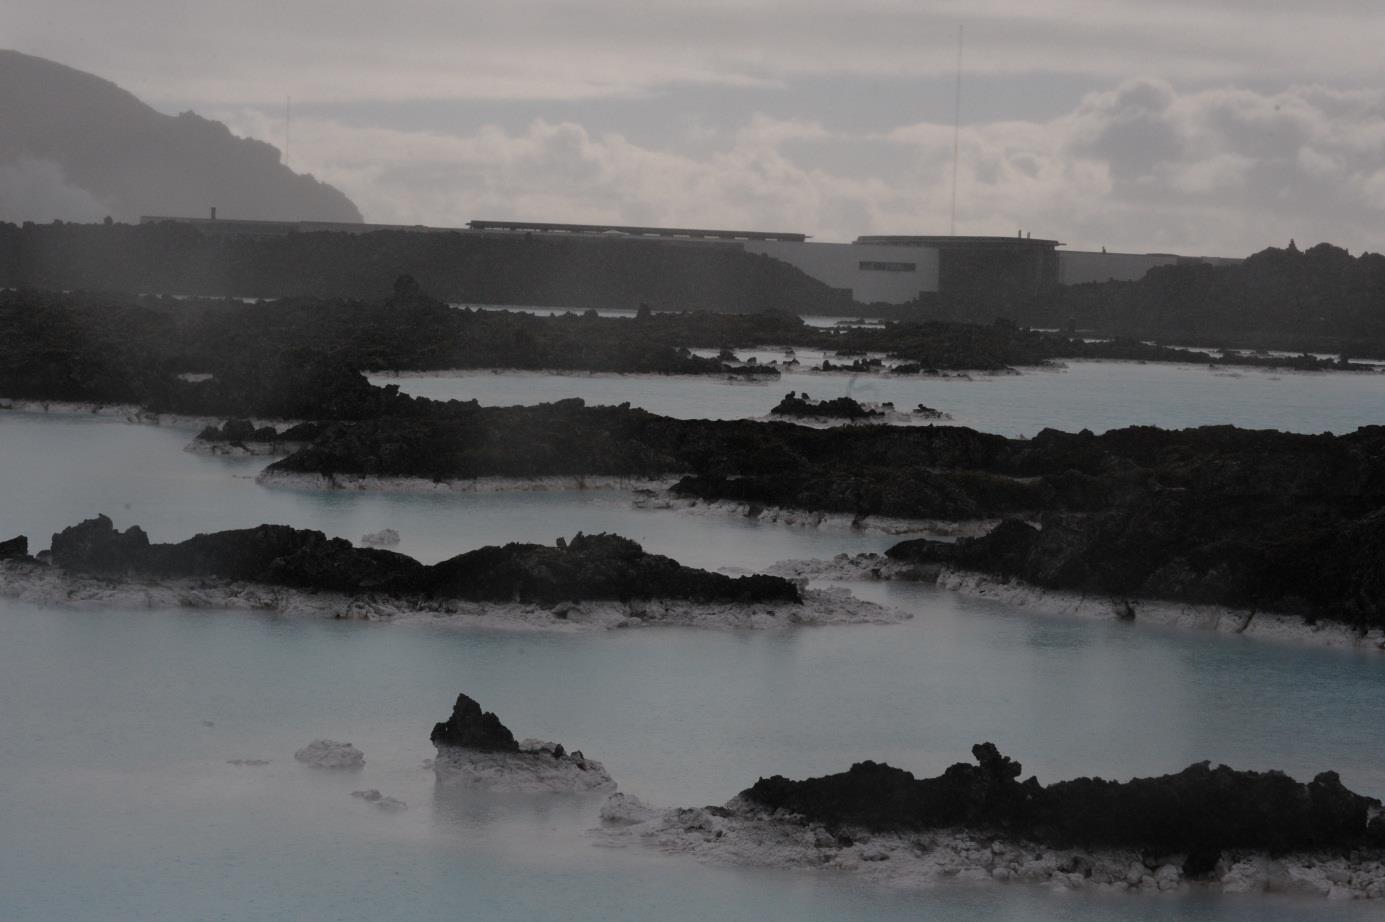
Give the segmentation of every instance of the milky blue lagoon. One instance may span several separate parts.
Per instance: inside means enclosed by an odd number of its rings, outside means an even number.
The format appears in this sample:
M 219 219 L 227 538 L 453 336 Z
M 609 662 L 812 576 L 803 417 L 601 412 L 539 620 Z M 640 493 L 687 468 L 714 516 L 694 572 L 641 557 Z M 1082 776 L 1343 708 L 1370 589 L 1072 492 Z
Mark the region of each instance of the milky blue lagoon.
M 1385 692 L 1385 662 L 1364 653 L 1308 649 L 1124 624 L 1048 618 L 914 584 L 861 584 L 854 592 L 914 612 L 906 624 L 765 632 L 657 629 L 578 634 L 483 632 L 441 625 L 316 622 L 229 612 L 71 610 L 0 601 L 0 914 L 4 919 L 383 919 L 387 918 L 590 919 L 1276 920 L 1378 918 L 1379 906 L 1251 897 L 1100 897 L 990 884 L 898 893 L 834 877 L 705 866 L 637 848 L 599 848 L 589 837 L 601 799 L 505 796 L 434 790 L 427 732 L 465 689 L 522 735 L 558 739 L 604 762 L 623 789 L 660 805 L 720 803 L 763 774 L 822 774 L 870 757 L 929 774 L 968 757 L 969 744 L 989 738 L 1046 781 L 1086 772 L 1118 777 L 1171 771 L 1203 758 L 1250 768 L 1281 767 L 1302 778 L 1334 768 L 1354 790 L 1385 795 L 1385 749 L 1378 728 Z M 0 538 L 25 531 L 40 549 L 54 530 L 101 511 L 160 540 L 272 520 L 352 537 L 386 526 L 400 530 L 403 551 L 431 561 L 482 544 L 611 529 L 697 566 L 757 568 L 779 559 L 885 548 L 890 536 L 758 524 L 734 517 L 637 511 L 618 493 L 379 495 L 265 489 L 252 480 L 265 461 L 206 458 L 180 451 L 193 432 L 93 418 L 0 413 Z M 353 741 L 367 756 L 364 771 L 342 777 L 294 763 L 293 750 L 319 736 Z M 1294 396 L 1261 411 L 1333 403 L 1323 394 L 1355 376 L 1283 376 Z M 348 793 L 373 787 L 410 804 L 402 814 L 384 814 Z M 1063 380 L 1050 374 L 955 384 L 960 394 L 1019 383 Z M 548 397 L 565 395 L 572 379 L 547 379 Z M 229 765 L 229 759 L 270 759 L 265 766 Z
M 806 392 L 816 400 L 847 396 L 863 401 L 894 403 L 901 412 L 922 404 L 952 414 L 955 423 L 1010 436 L 1031 436 L 1046 427 L 1100 432 L 1129 425 L 1154 425 L 1173 428 L 1217 424 L 1307 432 L 1346 432 L 1385 420 L 1385 375 L 1378 372 L 1328 373 L 1107 361 L 1074 361 L 1054 370 L 1025 369 L 1023 374 L 948 377 L 864 375 L 797 370 L 767 384 L 731 382 L 712 376 L 552 375 L 526 372 L 475 372 L 456 375 L 372 376 L 373 382 L 398 384 L 405 393 L 437 399 L 475 399 L 484 405 L 532 404 L 575 395 L 593 404 L 630 404 L 676 418 L 764 418 L 788 391 Z M 782 358 L 782 351 L 758 354 Z M 798 359 L 815 358 L 803 350 Z

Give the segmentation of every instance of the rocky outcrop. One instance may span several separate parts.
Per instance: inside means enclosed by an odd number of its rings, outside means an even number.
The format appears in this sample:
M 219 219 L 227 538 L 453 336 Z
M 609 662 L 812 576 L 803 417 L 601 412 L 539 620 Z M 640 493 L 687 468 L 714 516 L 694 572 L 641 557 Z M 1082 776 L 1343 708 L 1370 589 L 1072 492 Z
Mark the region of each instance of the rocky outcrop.
M 1249 772 L 1201 763 L 1172 775 L 1119 782 L 1085 778 L 1043 786 L 1034 777 L 1020 782 L 1021 766 L 987 743 L 972 747 L 978 764 L 955 764 L 938 777 L 921 779 L 886 765 L 863 761 L 844 773 L 797 782 L 778 776 L 762 780 L 723 806 L 655 812 L 637 802 L 614 798 L 603 811 L 604 835 L 615 840 L 635 836 L 662 849 L 717 860 L 781 867 L 845 870 L 888 883 L 926 886 L 942 879 L 1024 881 L 1067 889 L 1154 892 L 1203 887 L 1231 892 L 1284 891 L 1348 898 L 1385 898 L 1385 821 L 1379 801 L 1347 790 L 1333 772 L 1322 773 L 1304 785 L 1278 772 Z
M 481 751 L 518 752 L 519 746 L 512 733 L 493 712 L 484 712 L 476 701 L 463 693 L 458 696 L 451 715 L 447 721 L 435 724 L 430 739 L 435 745 L 466 748 Z
M 871 762 L 860 762 L 844 773 L 796 782 L 779 776 L 760 780 L 742 796 L 771 810 L 783 810 L 832 827 L 851 826 L 877 831 L 946 828 L 998 829 L 1058 847 L 1081 846 L 1131 847 L 1191 855 L 1203 864 L 1213 864 L 1224 849 L 1260 849 L 1273 854 L 1331 848 L 1385 848 L 1385 823 L 1380 801 L 1345 789 L 1336 773 L 1324 772 L 1305 785 L 1279 772 L 1239 771 L 1202 762 L 1172 775 L 1118 782 L 1084 778 L 1042 786 L 1034 777 L 1020 782 L 1021 764 L 1002 755 L 992 743 L 972 747 L 978 765 L 956 764 L 936 778 L 917 779 L 907 771 Z
M 550 547 L 516 543 L 473 550 L 428 567 L 400 553 L 373 548 L 357 548 L 344 539 L 326 537 L 320 532 L 275 525 L 198 535 L 177 544 L 152 544 L 138 525 L 121 532 L 103 514 L 53 535 L 52 563 L 75 574 L 162 579 L 201 577 L 351 593 L 373 593 L 475 601 L 556 603 L 595 600 L 670 599 L 704 602 L 801 604 L 799 589 L 786 579 L 764 576 L 732 577 L 682 566 L 670 558 L 646 553 L 637 543 L 615 535 L 582 535 Z
M 227 455 L 261 455 L 268 456 L 286 454 L 304 447 L 320 434 L 325 427 L 319 423 L 299 423 L 281 430 L 269 425 L 257 427 L 249 419 L 227 420 L 220 426 L 211 425 L 203 428 L 186 449 L 192 453 Z
M 776 416 L 814 418 L 827 418 L 849 420 L 859 420 L 883 417 L 885 412 L 864 405 L 849 397 L 840 397 L 826 400 L 814 401 L 805 393 L 801 395 L 791 392 L 769 412 Z
M 20 535 L 13 538 L 0 542 L 0 560 L 16 560 L 28 558 L 28 540 L 26 536 Z
M 438 750 L 433 765 L 439 783 L 503 791 L 576 793 L 614 791 L 616 786 L 600 762 L 586 758 L 580 750 L 570 752 L 558 743 L 529 739 L 519 743 L 494 713 L 483 712 L 478 702 L 460 693 L 448 721 L 436 724 L 430 738 Z

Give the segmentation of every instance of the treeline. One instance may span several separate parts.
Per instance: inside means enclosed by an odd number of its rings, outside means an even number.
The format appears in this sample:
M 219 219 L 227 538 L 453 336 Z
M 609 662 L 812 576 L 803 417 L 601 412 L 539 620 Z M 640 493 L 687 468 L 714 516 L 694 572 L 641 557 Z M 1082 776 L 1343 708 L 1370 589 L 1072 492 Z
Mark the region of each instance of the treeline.
M 188 225 L 0 224 L 0 287 L 103 290 L 241 297 L 381 298 L 388 294 L 396 277 L 409 274 L 434 295 L 451 302 L 632 310 L 646 303 L 655 309 L 742 312 L 780 310 L 798 313 L 851 314 L 856 308 L 848 293 L 833 289 L 783 262 L 726 245 L 559 236 L 381 231 L 365 234 L 317 232 L 262 238 L 207 235 Z

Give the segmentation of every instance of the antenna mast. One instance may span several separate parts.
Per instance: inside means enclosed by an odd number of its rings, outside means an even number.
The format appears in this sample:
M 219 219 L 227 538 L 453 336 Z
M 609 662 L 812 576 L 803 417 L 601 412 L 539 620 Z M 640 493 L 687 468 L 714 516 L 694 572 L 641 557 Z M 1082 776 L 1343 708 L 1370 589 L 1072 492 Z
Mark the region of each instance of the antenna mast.
M 956 231 L 960 122 L 963 43 L 963 26 L 959 24 L 957 38 L 957 61 L 954 104 L 954 135 L 952 173 L 950 235 L 955 237 Z

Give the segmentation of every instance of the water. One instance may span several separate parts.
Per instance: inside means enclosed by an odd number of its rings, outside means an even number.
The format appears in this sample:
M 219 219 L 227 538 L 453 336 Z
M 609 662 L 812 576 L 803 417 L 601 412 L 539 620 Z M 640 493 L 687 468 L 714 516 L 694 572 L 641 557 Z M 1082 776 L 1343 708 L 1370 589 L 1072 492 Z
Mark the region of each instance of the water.
M 1045 781 L 1087 772 L 1117 777 L 1172 771 L 1204 758 L 1250 768 L 1282 767 L 1301 778 L 1333 768 L 1357 791 L 1385 794 L 1385 763 L 1375 730 L 1385 693 L 1379 656 L 1291 647 L 1131 625 L 1044 618 L 919 585 L 866 583 L 854 591 L 916 613 L 907 624 L 773 632 L 656 629 L 573 635 L 467 631 L 443 626 L 313 622 L 243 612 L 52 610 L 0 600 L 0 904 L 3 919 L 370 918 L 761 919 L 1272 920 L 1377 918 L 1379 907 L 1251 898 L 1062 896 L 1020 886 L 945 886 L 925 892 L 898 892 L 836 877 L 712 867 L 635 848 L 597 848 L 588 836 L 601 799 L 476 795 L 436 790 L 421 761 L 432 755 L 427 732 L 465 689 L 521 734 L 558 739 L 603 761 L 624 789 L 661 805 L 719 803 L 762 775 L 827 773 L 868 757 L 933 774 L 989 738 Z M 162 540 L 270 519 L 354 537 L 384 525 L 399 529 L 406 551 L 431 560 L 482 543 L 613 528 L 696 565 L 755 567 L 776 559 L 886 546 L 890 539 L 634 509 L 610 493 L 397 496 L 267 490 L 250 479 L 265 461 L 204 458 L 179 451 L 191 432 L 94 418 L 0 414 L 0 464 L 11 484 L 0 496 L 0 532 L 40 536 L 102 509 Z M 367 755 L 364 772 L 347 776 L 317 773 L 293 762 L 291 752 L 318 736 L 354 741 Z M 383 814 L 348 794 L 371 786 L 410 804 L 402 814 Z M 229 765 L 237 758 L 270 759 L 263 767 Z
M 0 846 L 0 886 L 11 918 L 365 918 L 425 916 L 526 918 L 558 911 L 566 918 L 838 918 L 848 915 L 950 919 L 1295 918 L 1295 904 L 1223 899 L 1180 901 L 1056 896 L 1022 888 L 944 888 L 922 894 L 871 892 L 848 880 L 711 868 L 634 849 L 597 849 L 587 838 L 600 798 L 502 797 L 436 791 L 421 761 L 432 754 L 426 735 L 460 689 L 495 707 L 518 732 L 563 740 L 604 761 L 624 788 L 663 804 L 719 802 L 762 774 L 830 771 L 867 756 L 930 772 L 965 756 L 970 742 L 992 738 L 1046 780 L 1087 770 L 1119 775 L 1175 769 L 1200 756 L 1303 773 L 1336 766 L 1353 786 L 1381 790 L 1383 767 L 1359 736 L 1377 718 L 1382 692 L 1380 665 L 1348 654 L 1288 649 L 1021 616 L 939 592 L 893 586 L 919 614 L 901 626 L 754 634 L 673 629 L 576 636 L 487 634 L 428 627 L 309 622 L 234 613 L 65 611 L 0 602 L 0 820 L 11 833 Z M 352 740 L 367 754 L 365 771 L 344 777 L 313 772 L 291 761 L 292 751 L 319 735 Z M 386 816 L 348 795 L 369 786 L 409 802 L 407 812 Z M 1328 918 L 1367 918 L 1362 912 L 1314 904 Z M 269 758 L 264 767 L 229 766 L 232 758 Z
M 487 372 L 409 377 L 371 376 L 376 383 L 398 383 L 406 393 L 437 399 L 476 399 L 484 405 L 532 404 L 575 395 L 592 404 L 629 404 L 675 418 L 764 418 L 788 391 L 806 392 L 816 400 L 848 395 L 861 401 L 892 402 L 901 412 L 922 404 L 952 414 L 954 423 L 1010 436 L 1031 436 L 1046 427 L 1073 431 L 1085 428 L 1100 432 L 1129 425 L 1153 425 L 1176 428 L 1219 423 L 1311 433 L 1352 431 L 1361 426 L 1385 422 L 1385 373 L 1300 373 L 1255 369 L 1212 369 L 1204 366 L 1083 360 L 1056 371 L 1027 369 L 1024 374 L 939 377 L 860 375 L 797 370 L 767 384 L 734 383 L 715 377 L 624 375 L 560 375 L 526 372 Z M 738 354 L 742 357 L 782 358 L 782 351 Z M 820 354 L 799 353 L 800 362 L 821 361 Z
M 261 487 L 253 480 L 268 459 L 211 457 L 182 451 L 197 429 L 132 425 L 106 417 L 0 413 L 0 471 L 11 472 L 12 487 L 0 494 L 0 535 L 28 534 L 33 551 L 47 547 L 54 531 L 104 512 L 121 528 L 140 524 L 154 541 L 180 541 L 204 531 L 250 527 L 267 522 L 310 528 L 351 539 L 391 526 L 401 533 L 397 550 L 430 563 L 483 545 L 522 541 L 548 544 L 579 531 L 613 531 L 641 542 L 647 549 L 698 567 L 763 568 L 779 560 L 882 550 L 899 540 L 884 534 L 837 529 L 788 529 L 730 515 L 691 515 L 674 511 L 633 509 L 628 495 L 613 491 L 426 494 L 325 492 Z

